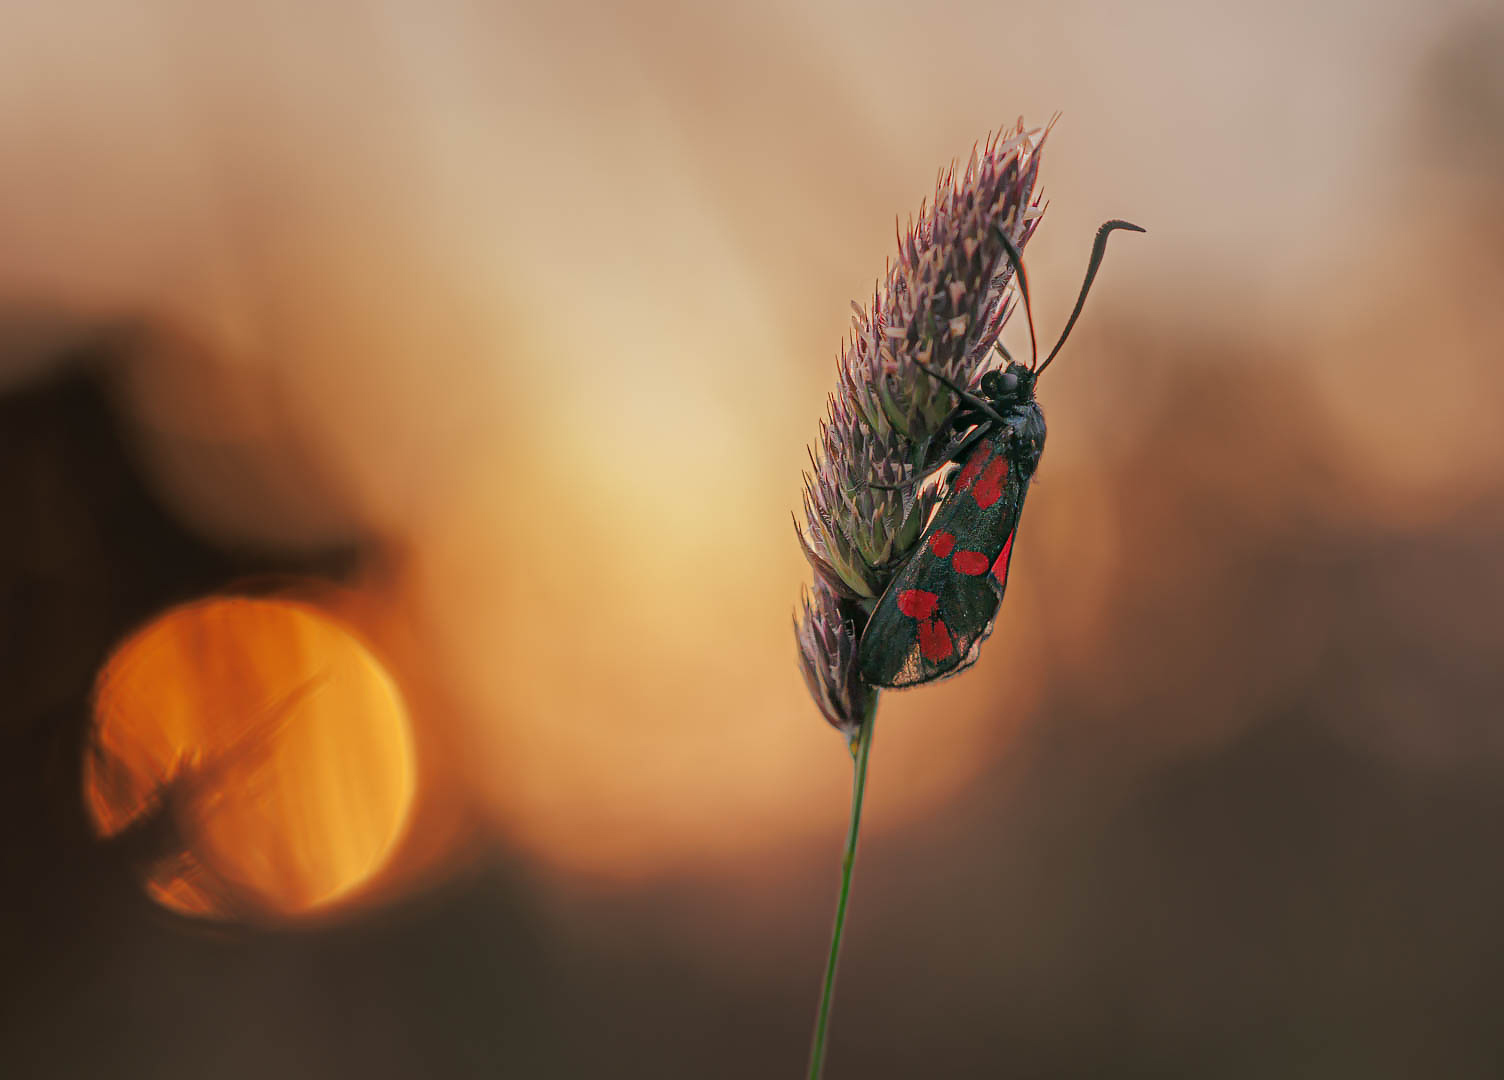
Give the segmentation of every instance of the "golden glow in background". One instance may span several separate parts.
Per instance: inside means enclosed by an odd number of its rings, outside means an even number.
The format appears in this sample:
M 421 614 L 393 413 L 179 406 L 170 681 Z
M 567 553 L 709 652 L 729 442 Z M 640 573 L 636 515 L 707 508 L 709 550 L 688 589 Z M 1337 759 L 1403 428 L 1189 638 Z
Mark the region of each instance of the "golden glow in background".
M 83 774 L 88 808 L 98 832 L 111 837 L 153 812 L 169 816 L 167 841 L 145 860 L 147 891 L 170 907 L 195 915 L 270 917 L 302 915 L 338 901 L 378 873 L 402 834 L 414 794 L 416 771 L 407 714 L 392 677 L 350 632 L 312 607 L 284 600 L 226 597 L 170 610 L 125 641 L 101 674 L 96 691 L 96 719 Z
M 371 624 L 399 628 L 392 675 L 332 638 L 276 660 L 280 630 L 259 625 L 246 644 L 245 674 L 208 678 L 181 648 L 162 646 L 152 705 L 102 713 L 152 738 L 181 735 L 172 749 L 143 750 L 158 771 L 190 745 L 209 756 L 315 675 L 327 648 L 365 673 L 291 706 L 261 783 L 288 784 L 308 770 L 305 837 L 265 841 L 286 911 L 334 897 L 375 869 L 400 832 L 405 800 L 463 803 L 489 835 L 547 864 L 606 878 L 644 878 L 685 864 L 756 867 L 794 843 L 835 834 L 846 797 L 847 760 L 805 695 L 788 620 L 806 572 L 788 512 L 794 507 L 851 301 L 865 298 L 938 168 L 1020 114 L 1040 124 L 1061 110 L 1040 175 L 1051 206 L 1027 254 L 1046 338 L 1064 321 L 1094 229 L 1127 216 L 1150 230 L 1114 246 L 1081 329 L 1042 390 L 1052 438 L 1020 541 L 1009 602 L 975 676 L 888 698 L 869 814 L 876 831 L 928 812 L 1006 748 L 1033 720 L 1042 671 L 1090 640 L 1116 561 L 1102 464 L 1162 395 L 1155 381 L 1157 338 L 1234 333 L 1267 363 L 1271 402 L 1298 394 L 1328 408 L 1334 436 L 1358 458 L 1383 456 L 1384 476 L 1353 481 L 1375 521 L 1446 513 L 1497 459 L 1498 307 L 1469 300 L 1462 182 L 1427 169 L 1424 61 L 1467 5 L 262 5 L 237 11 L 168 2 L 11 11 L 0 57 L 0 292 L 17 308 L 147 327 L 149 346 L 114 382 L 148 477 L 175 513 L 210 538 L 296 550 L 376 536 L 381 560 L 360 584 Z M 404 755 L 404 678 L 423 683 L 417 755 L 428 737 L 453 751 L 431 780 Z M 1408 420 L 1438 434 L 1424 454 L 1393 455 L 1392 390 L 1424 365 Z M 205 842 L 242 875 L 237 845 L 252 845 L 254 806 L 204 817 Z M 362 871 L 314 866 L 318 829 L 364 830 Z M 362 763 L 340 764 L 313 745 L 361 715 Z M 341 769 L 369 769 L 383 795 L 354 797 Z

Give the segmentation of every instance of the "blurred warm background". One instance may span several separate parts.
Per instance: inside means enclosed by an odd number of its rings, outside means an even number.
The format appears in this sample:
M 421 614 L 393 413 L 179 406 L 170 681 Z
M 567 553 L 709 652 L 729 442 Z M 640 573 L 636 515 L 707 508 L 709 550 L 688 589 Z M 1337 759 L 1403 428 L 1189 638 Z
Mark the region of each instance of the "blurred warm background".
M 8 4 L 0 37 L 0 806 L 7 837 L 0 1073 L 34 1077 L 800 1076 L 834 896 L 850 761 L 804 694 L 788 619 L 806 573 L 788 520 L 854 297 L 864 299 L 939 168 L 998 126 L 1062 114 L 1043 155 L 1049 210 L 1027 253 L 1044 336 L 1064 322 L 1097 223 L 1121 215 L 1150 230 L 1115 242 L 1083 324 L 1043 390 L 1052 432 L 997 633 L 970 675 L 884 700 L 828 1076 L 1488 1076 L 1504 1058 L 1504 875 L 1495 862 L 1504 815 L 1504 301 L 1504 18 L 1487 2 L 766 4 L 158 3 Z

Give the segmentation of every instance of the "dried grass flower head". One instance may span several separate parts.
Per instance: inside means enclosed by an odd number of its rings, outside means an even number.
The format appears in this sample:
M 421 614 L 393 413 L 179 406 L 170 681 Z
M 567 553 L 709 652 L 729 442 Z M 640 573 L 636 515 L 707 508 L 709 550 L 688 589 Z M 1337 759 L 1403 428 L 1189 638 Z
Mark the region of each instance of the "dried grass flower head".
M 995 365 L 994 347 L 1011 310 L 1011 265 L 1000 231 L 1022 250 L 1044 209 L 1035 185 L 1045 130 L 1025 130 L 1021 121 L 975 148 L 964 170 L 948 169 L 938 179 L 934 198 L 899 237 L 899 258 L 888 266 L 867 309 L 853 303 L 852 331 L 838 359 L 838 383 L 804 477 L 803 520 L 795 529 L 816 578 L 795 621 L 803 673 L 811 694 L 827 721 L 850 737 L 858 732 L 876 693 L 856 673 L 857 644 L 872 606 L 915 546 L 940 495 L 935 484 L 889 488 L 940 464 L 948 444 L 953 395 L 920 369 L 919 363 L 966 387 Z

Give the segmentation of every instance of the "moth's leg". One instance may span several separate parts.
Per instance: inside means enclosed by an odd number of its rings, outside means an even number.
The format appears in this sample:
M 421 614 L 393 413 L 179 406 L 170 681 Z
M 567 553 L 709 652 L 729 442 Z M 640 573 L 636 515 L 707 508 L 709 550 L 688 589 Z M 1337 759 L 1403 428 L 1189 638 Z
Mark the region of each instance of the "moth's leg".
M 928 366 L 916 360 L 914 364 L 922 371 L 956 393 L 959 399 L 981 414 L 999 423 L 1005 422 L 1005 418 L 995 411 L 989 403 Z
M 991 418 L 973 409 L 967 408 L 955 410 L 948 422 L 942 425 L 942 430 L 948 429 L 958 431 L 964 430 L 973 426 L 991 422 Z
M 948 448 L 939 463 L 922 473 L 917 474 L 897 484 L 888 484 L 869 482 L 867 487 L 885 490 L 898 490 L 909 487 L 923 480 L 949 465 L 958 462 L 973 445 L 992 431 L 991 425 L 980 425 Z
M 946 457 L 946 463 L 961 462 L 970 448 L 983 438 L 989 435 L 994 430 L 990 424 L 983 424 L 978 426 L 972 431 L 949 448 Z

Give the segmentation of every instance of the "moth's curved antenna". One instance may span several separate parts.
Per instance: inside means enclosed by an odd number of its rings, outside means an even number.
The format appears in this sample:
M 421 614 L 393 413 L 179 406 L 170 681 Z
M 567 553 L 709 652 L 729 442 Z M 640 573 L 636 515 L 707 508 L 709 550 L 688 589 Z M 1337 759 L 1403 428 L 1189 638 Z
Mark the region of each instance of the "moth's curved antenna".
M 1031 357 L 1030 370 L 1035 371 L 1034 365 L 1037 361 L 1037 342 L 1027 280 L 1023 265 L 1021 252 L 1003 228 L 995 226 L 998 236 L 1003 244 L 1017 280 L 1025 309 L 1031 348 Z
M 1084 281 L 1073 310 L 1059 339 L 1045 360 L 1035 372 L 1037 378 L 1045 370 L 1060 351 L 1083 309 L 1090 289 L 1104 256 L 1108 235 L 1116 229 L 1145 233 L 1145 229 L 1130 222 L 1114 219 L 1103 224 L 1097 231 Z

